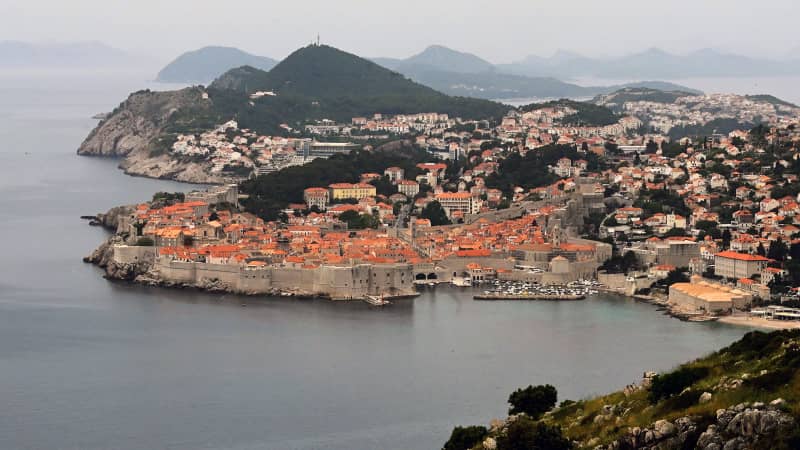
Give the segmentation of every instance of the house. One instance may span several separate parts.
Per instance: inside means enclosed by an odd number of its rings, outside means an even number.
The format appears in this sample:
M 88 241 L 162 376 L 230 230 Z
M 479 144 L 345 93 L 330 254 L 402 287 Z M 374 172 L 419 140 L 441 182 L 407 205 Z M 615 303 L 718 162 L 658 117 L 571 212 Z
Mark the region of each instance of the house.
M 319 187 L 312 187 L 304 190 L 304 200 L 308 208 L 310 209 L 315 206 L 320 210 L 324 211 L 327 207 L 329 199 L 329 193 L 328 189 L 323 188 Z
M 761 274 L 762 270 L 766 267 L 769 260 L 763 256 L 740 253 L 733 251 L 718 252 L 715 256 L 715 275 L 736 279 L 741 278 L 749 278 L 757 274 Z

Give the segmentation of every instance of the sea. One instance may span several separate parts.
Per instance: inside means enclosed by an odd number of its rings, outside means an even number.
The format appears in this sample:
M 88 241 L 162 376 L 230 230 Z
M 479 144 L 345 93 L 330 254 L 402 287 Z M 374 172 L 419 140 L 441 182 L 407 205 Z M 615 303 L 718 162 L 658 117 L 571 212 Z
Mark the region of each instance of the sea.
M 506 414 L 508 394 L 522 386 L 550 383 L 558 389 L 559 399 L 579 399 L 622 388 L 650 370 L 664 371 L 720 348 L 740 338 L 748 329 L 712 323 L 688 323 L 669 318 L 652 306 L 604 293 L 580 302 L 473 302 L 470 288 L 423 288 L 421 296 L 381 308 L 355 303 L 236 296 L 154 288 L 107 281 L 99 269 L 80 261 L 108 236 L 105 230 L 89 226 L 80 217 L 148 199 L 157 191 L 187 191 L 197 186 L 127 176 L 117 169 L 117 160 L 76 156 L 76 148 L 95 125 L 94 114 L 110 111 L 133 90 L 172 88 L 146 81 L 149 74 L 0 74 L 0 430 L 0 449 L 237 449 L 330 449 L 440 449 L 455 425 L 485 424 Z

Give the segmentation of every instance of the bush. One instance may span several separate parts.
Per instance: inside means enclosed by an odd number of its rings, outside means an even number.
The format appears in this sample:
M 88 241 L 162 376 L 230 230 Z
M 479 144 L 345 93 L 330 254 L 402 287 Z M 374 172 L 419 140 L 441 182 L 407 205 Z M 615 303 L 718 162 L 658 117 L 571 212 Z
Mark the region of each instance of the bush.
M 796 370 L 789 368 L 782 368 L 775 370 L 751 379 L 745 380 L 745 385 L 752 387 L 756 389 L 761 389 L 769 391 L 773 391 L 790 382 L 796 373 Z
M 497 442 L 497 450 L 568 450 L 573 448 L 572 443 L 562 433 L 560 428 L 544 424 L 525 417 L 521 417 L 516 420 L 509 426 L 506 434 L 498 437 Z
M 702 393 L 699 391 L 691 390 L 689 391 L 668 399 L 664 403 L 661 407 L 664 412 L 683 410 L 697 404 Z
M 467 450 L 473 447 L 484 439 L 488 432 L 487 428 L 483 426 L 472 426 L 464 427 L 456 426 L 453 430 L 449 439 L 445 444 L 442 450 Z
M 670 373 L 657 376 L 653 378 L 648 397 L 651 403 L 655 403 L 664 398 L 668 398 L 683 391 L 683 390 L 709 374 L 709 369 L 705 367 L 684 367 Z
M 557 399 L 557 392 L 553 385 L 528 386 L 527 388 L 517 390 L 510 395 L 508 402 L 511 406 L 509 410 L 509 414 L 513 414 L 524 413 L 534 418 L 539 418 L 541 415 L 550 410 L 555 406 Z

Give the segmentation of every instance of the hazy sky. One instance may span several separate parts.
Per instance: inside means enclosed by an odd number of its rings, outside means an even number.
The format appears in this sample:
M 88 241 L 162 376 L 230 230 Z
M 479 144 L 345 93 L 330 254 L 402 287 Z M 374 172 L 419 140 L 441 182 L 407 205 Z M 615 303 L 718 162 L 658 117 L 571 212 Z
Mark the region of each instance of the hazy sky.
M 116 47 L 168 59 L 183 51 L 207 45 L 230 45 L 255 53 L 278 58 L 311 41 L 319 31 L 323 42 L 364 56 L 406 57 L 436 43 L 475 53 L 495 63 L 517 60 L 529 54 L 549 55 L 557 49 L 567 49 L 593 55 L 613 55 L 657 46 L 677 53 L 707 47 L 750 54 L 781 56 L 792 50 L 799 55 L 800 37 L 796 32 L 800 11 L 800 0 L 549 0 L 470 1 L 466 0 L 407 0 L 403 1 L 347 0 L 242 1 L 238 0 L 68 0 L 0 0 L 0 40 L 17 40 L 41 42 L 98 40 Z

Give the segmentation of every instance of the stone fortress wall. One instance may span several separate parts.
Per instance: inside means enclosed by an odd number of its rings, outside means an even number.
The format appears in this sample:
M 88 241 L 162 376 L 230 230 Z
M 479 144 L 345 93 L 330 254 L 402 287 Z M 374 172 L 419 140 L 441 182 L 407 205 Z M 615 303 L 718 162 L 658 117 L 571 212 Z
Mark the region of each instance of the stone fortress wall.
M 413 270 L 411 264 L 376 264 L 326 265 L 310 268 L 277 265 L 252 267 L 229 264 L 216 264 L 180 261 L 167 257 L 159 257 L 154 261 L 153 270 L 161 281 L 184 284 L 201 287 L 213 286 L 233 292 L 249 294 L 274 294 L 278 292 L 284 292 L 302 295 L 324 296 L 336 300 L 362 299 L 368 296 L 398 297 L 415 295 Z

